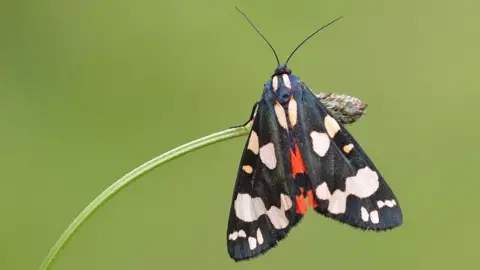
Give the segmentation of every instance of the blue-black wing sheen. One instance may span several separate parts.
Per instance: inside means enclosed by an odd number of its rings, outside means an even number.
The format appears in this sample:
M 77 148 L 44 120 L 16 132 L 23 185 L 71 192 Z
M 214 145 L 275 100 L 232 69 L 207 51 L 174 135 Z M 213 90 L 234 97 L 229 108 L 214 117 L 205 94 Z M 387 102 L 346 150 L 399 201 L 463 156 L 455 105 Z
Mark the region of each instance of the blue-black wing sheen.
M 293 129 L 294 136 L 298 143 L 304 162 L 311 189 L 315 199 L 315 210 L 326 216 L 360 229 L 367 230 L 386 230 L 402 225 L 402 214 L 398 200 L 376 167 L 354 138 L 350 134 L 342 124 L 332 117 L 324 106 L 307 87 L 304 83 L 299 81 L 297 85 L 302 90 L 294 92 L 293 99 L 298 103 L 296 114 L 298 119 Z
M 386 230 L 402 225 L 402 214 L 398 200 L 374 164 L 346 128 L 333 117 L 326 108 L 299 78 L 294 75 L 285 67 L 278 67 L 271 79 L 266 83 L 262 97 L 258 104 L 252 127 L 241 159 L 233 194 L 227 232 L 227 247 L 230 257 L 236 261 L 251 259 L 276 246 L 301 219 L 308 209 L 308 205 L 320 214 L 362 230 Z
M 278 241 L 284 239 L 290 229 L 298 223 L 302 216 L 296 213 L 296 204 L 295 197 L 297 190 L 291 174 L 289 154 L 289 142 L 288 131 L 280 127 L 276 119 L 274 106 L 275 100 L 262 99 L 259 103 L 250 134 L 247 140 L 240 163 L 232 197 L 232 201 L 227 230 L 227 247 L 230 257 L 236 261 L 246 260 L 257 256 L 276 246 Z

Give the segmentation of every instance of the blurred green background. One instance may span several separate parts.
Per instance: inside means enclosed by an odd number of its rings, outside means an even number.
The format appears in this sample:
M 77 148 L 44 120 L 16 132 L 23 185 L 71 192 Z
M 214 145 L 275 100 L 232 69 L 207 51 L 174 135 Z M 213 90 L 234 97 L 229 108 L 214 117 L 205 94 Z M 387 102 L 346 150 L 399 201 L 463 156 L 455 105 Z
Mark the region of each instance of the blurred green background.
M 194 152 L 155 170 L 121 192 L 86 222 L 54 262 L 52 269 L 291 269 L 298 267 L 305 269 L 473 269 L 477 268 L 480 217 L 476 199 L 480 183 L 478 179 L 478 125 L 480 42 L 478 9 L 480 2 L 435 0 L 373 1 L 252 1 L 191 0 L 137 1 L 34 1 L 0 1 L 0 173 L 0 269 L 11 270 L 37 269 L 53 244 L 76 215 L 105 188 L 136 166 L 176 146 L 245 121 L 254 102 L 259 99 L 263 85 L 276 67 L 272 52 L 233 6 L 242 8 L 270 40 L 283 61 L 301 40 L 318 27 L 341 15 L 343 19 L 321 33 L 305 45 L 290 62 L 290 67 L 315 91 L 343 92 L 360 98 L 369 104 L 367 115 L 349 129 L 374 161 L 398 196 L 404 210 L 404 226 L 388 233 L 363 233 L 318 216 L 311 211 L 300 225 L 275 249 L 253 261 L 235 264 L 226 253 L 226 227 L 232 191 L 245 137 L 230 140 Z

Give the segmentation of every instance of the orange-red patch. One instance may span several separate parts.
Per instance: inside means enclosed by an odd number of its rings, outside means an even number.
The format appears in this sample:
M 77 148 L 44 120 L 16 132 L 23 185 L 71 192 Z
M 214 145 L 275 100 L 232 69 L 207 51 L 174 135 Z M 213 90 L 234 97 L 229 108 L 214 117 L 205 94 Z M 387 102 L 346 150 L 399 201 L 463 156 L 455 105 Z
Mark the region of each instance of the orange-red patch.
M 304 194 L 304 188 L 300 188 L 300 191 L 301 195 L 297 196 L 296 197 L 296 213 L 300 214 L 304 214 L 307 212 L 308 208 L 307 201 L 306 203 L 305 198 L 307 198 L 310 206 L 313 208 L 317 207 L 318 206 L 313 195 L 313 194 L 312 190 L 308 190 L 306 194 L 306 197 L 302 195 Z
M 296 174 L 305 173 L 306 169 L 304 164 L 302 154 L 301 156 L 300 150 L 296 141 L 295 142 L 295 154 L 290 148 L 290 155 L 291 163 L 292 175 L 294 179 L 296 176 Z
M 295 140 L 295 152 L 290 149 L 291 167 L 293 179 L 298 174 L 306 173 L 305 165 L 298 145 Z M 300 188 L 300 195 L 296 197 L 296 213 L 300 214 L 304 214 L 308 211 L 308 206 L 305 198 L 307 198 L 310 206 L 313 207 L 317 207 L 317 204 L 313 195 L 312 189 L 306 192 L 306 196 L 304 196 L 304 189 Z
M 313 194 L 312 190 L 308 190 L 307 192 L 307 196 L 309 203 L 312 208 L 316 208 L 318 206 L 313 195 Z
M 300 214 L 304 214 L 306 213 L 308 208 L 307 205 L 307 204 L 303 195 L 299 195 L 301 196 L 296 196 L 296 213 Z

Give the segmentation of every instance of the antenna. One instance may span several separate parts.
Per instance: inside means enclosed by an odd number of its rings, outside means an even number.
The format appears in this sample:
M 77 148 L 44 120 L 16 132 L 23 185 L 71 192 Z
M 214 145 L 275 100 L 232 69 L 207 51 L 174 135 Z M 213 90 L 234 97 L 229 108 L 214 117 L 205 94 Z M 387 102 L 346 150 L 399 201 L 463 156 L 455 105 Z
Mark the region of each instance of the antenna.
M 301 42 L 293 51 L 288 58 L 285 63 L 285 66 L 287 66 L 287 64 L 290 59 L 299 48 L 308 40 L 320 31 L 330 25 L 342 18 L 344 16 L 340 16 L 340 17 L 334 20 L 323 26 L 310 35 Z
M 272 50 L 275 56 L 277 62 L 277 66 L 280 66 L 280 62 L 277 54 L 274 48 L 273 47 L 260 31 L 259 31 L 247 16 L 244 12 L 243 12 L 237 7 L 235 7 L 247 20 L 250 24 L 263 39 L 270 47 Z

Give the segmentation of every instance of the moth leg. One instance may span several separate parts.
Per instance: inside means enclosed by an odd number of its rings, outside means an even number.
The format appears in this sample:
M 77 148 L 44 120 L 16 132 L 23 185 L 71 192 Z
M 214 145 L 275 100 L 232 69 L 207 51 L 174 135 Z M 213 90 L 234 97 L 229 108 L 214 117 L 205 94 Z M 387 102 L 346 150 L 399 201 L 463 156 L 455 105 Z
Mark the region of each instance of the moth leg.
M 253 120 L 255 115 L 256 109 L 258 105 L 259 102 L 257 101 L 254 105 L 251 112 L 249 119 L 243 124 L 231 127 L 230 127 L 231 129 L 234 128 L 244 127 L 245 126 Z

